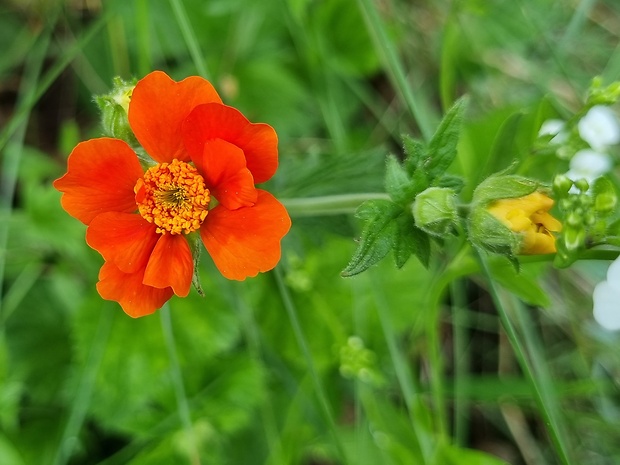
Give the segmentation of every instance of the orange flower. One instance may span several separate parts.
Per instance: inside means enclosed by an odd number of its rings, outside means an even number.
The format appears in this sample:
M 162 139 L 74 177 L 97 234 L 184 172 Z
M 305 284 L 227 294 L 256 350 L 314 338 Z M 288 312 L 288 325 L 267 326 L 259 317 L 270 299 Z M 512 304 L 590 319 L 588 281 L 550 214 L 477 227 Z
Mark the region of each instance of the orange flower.
M 87 225 L 86 242 L 101 254 L 105 261 L 99 274 L 98 291 L 104 299 L 117 301 L 129 316 L 138 317 L 153 313 L 175 294 L 184 297 L 189 293 L 194 271 L 194 262 L 188 238 L 199 235 L 218 269 L 228 279 L 242 280 L 272 269 L 280 259 L 280 241 L 290 228 L 290 219 L 284 207 L 268 192 L 255 188 L 255 184 L 269 180 L 277 169 L 277 135 L 269 125 L 250 123 L 237 109 L 224 105 L 210 83 L 199 77 L 191 77 L 176 83 L 159 70 L 138 81 L 129 104 L 128 121 L 136 137 L 146 152 L 156 162 L 145 171 L 137 156 L 126 142 L 111 138 L 92 139 L 78 144 L 69 156 L 67 173 L 53 183 L 62 194 L 62 205 L 67 212 Z

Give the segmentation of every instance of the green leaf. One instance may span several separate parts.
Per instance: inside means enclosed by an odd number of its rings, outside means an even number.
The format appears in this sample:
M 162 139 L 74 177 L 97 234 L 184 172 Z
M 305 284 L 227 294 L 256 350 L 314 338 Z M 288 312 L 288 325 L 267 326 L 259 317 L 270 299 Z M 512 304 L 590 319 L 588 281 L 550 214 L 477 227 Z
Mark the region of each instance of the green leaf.
M 453 190 L 458 193 L 464 188 L 465 183 L 462 177 L 453 175 L 449 175 L 445 174 L 434 183 L 435 187 L 440 187 L 449 188 Z
M 416 186 L 412 181 L 408 174 L 395 156 L 389 155 L 387 161 L 385 183 L 385 189 L 395 203 L 406 204 L 413 202 L 416 194 Z
M 464 111 L 468 101 L 467 97 L 462 97 L 447 112 L 430 142 L 427 156 L 423 163 L 422 168 L 428 173 L 431 179 L 437 178 L 443 174 L 451 164 L 456 156 L 458 143 Z
M 388 254 L 394 243 L 394 235 L 397 233 L 396 228 L 396 224 L 393 220 L 402 212 L 402 208 L 393 202 L 376 200 L 368 202 L 362 205 L 358 211 L 357 216 L 368 221 L 362 233 L 359 245 L 350 262 L 341 274 L 344 277 L 350 277 L 359 274 L 378 262 Z
M 431 248 L 430 237 L 428 234 L 416 227 L 409 233 L 413 236 L 413 241 L 416 247 L 414 253 L 420 261 L 425 268 L 428 268 L 430 261 L 430 256 Z
M 456 446 L 445 444 L 440 447 L 435 458 L 435 465 L 508 465 L 506 462 L 492 455 L 480 451 L 458 447 Z
M 403 212 L 395 219 L 396 229 L 393 246 L 394 250 L 394 257 L 397 268 L 402 268 L 408 260 L 411 255 L 416 252 L 417 248 L 416 243 L 416 239 L 412 233 L 412 232 L 416 230 L 412 216 Z
M 519 136 L 519 129 L 521 125 L 523 116 L 523 112 L 517 112 L 512 114 L 502 123 L 494 140 L 487 162 L 484 172 L 489 173 L 494 173 L 500 171 L 510 164 L 515 157 L 515 153 L 517 145 L 517 140 Z
M 412 175 L 427 156 L 427 147 L 423 142 L 408 135 L 402 135 L 403 144 L 403 148 L 405 155 L 405 167 L 410 176 Z

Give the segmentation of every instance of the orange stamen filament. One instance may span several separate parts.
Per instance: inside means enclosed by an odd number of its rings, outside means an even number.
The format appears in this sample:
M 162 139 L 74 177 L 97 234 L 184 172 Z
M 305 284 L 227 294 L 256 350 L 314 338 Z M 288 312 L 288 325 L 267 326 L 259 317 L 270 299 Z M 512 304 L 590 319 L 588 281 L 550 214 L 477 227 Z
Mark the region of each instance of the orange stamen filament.
M 209 191 L 206 187 L 203 178 L 194 167 L 186 163 L 175 159 L 170 163 L 159 164 L 147 170 L 143 178 L 139 179 L 134 189 L 139 211 L 142 217 L 151 223 L 157 225 L 157 233 L 164 234 L 188 234 L 199 229 L 207 215 L 210 199 Z

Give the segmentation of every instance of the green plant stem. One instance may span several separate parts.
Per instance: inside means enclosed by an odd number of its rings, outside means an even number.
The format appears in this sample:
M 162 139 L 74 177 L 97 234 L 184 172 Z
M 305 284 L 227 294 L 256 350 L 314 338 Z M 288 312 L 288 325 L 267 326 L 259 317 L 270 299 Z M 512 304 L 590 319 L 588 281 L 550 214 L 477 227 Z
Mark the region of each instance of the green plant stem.
M 420 425 L 426 426 L 429 432 L 431 420 L 426 409 L 421 402 L 419 389 L 412 374 L 408 363 L 398 345 L 395 332 L 390 319 L 388 303 L 380 285 L 380 276 L 376 275 L 371 280 L 370 287 L 386 342 L 398 381 L 409 415 L 421 455 L 425 458 L 425 463 L 429 463 L 432 452 L 433 445 L 428 439 L 423 431 L 419 431 Z
M 512 321 L 508 311 L 501 298 L 498 290 L 492 277 L 485 258 L 476 252 L 481 271 L 485 277 L 488 285 L 490 294 L 498 312 L 503 327 L 514 351 L 520 366 L 533 389 L 535 399 L 562 465 L 572 465 L 564 437 L 560 426 L 559 415 L 559 408 L 556 404 L 556 400 L 549 389 L 550 379 L 547 375 L 541 380 L 542 369 L 534 365 L 528 356 L 528 349 L 532 359 L 540 360 L 542 356 L 536 357 L 536 353 L 531 353 L 534 348 L 528 343 L 530 339 L 526 334 L 526 344 L 522 342 Z
M 469 317 L 469 312 L 466 311 L 464 282 L 461 280 L 453 280 L 450 285 L 450 293 L 452 305 L 452 322 L 454 346 L 453 360 L 454 366 L 454 389 L 455 393 L 454 402 L 454 435 L 457 445 L 465 447 L 467 443 L 467 427 L 469 423 L 469 402 L 466 396 L 469 391 L 468 375 L 471 361 L 470 353 L 468 349 L 468 329 L 470 324 Z
M 199 74 L 204 78 L 209 79 L 209 74 L 206 63 L 202 54 L 200 48 L 196 35 L 192 27 L 183 4 L 180 0 L 169 0 L 175 17 L 187 46 L 195 66 Z
M 354 213 L 357 208 L 364 202 L 370 200 L 389 200 L 390 198 L 387 194 L 381 193 L 356 193 L 352 194 L 348 194 L 314 197 L 295 199 L 281 199 L 281 201 L 287 209 L 290 215 L 298 217 L 345 214 Z
M 418 97 L 414 97 L 411 87 L 399 58 L 394 42 L 389 37 L 385 26 L 376 7 L 376 2 L 373 0 L 357 0 L 358 5 L 367 23 L 367 28 L 373 39 L 378 53 L 385 63 L 385 67 L 389 77 L 396 90 L 405 103 L 425 140 L 430 140 L 433 133 L 432 126 L 433 122 L 422 112 L 421 107 L 418 102 Z
M 0 197 L 0 297 L 4 294 L 3 288 L 10 220 L 22 155 L 23 144 L 27 125 L 34 97 L 45 57 L 49 48 L 52 32 L 56 24 L 56 12 L 54 18 L 50 20 L 33 49 L 27 56 L 25 60 L 23 78 L 20 86 L 16 112 L 23 115 L 21 119 L 13 118 L 7 127 L 14 122 L 14 132 L 8 133 L 5 137 L 12 142 L 4 151 L 1 168 Z M 2 303 L 0 299 L 0 322 L 4 321 L 2 314 Z M 0 139 L 6 135 L 4 130 Z M 0 150 L 2 149 L 4 144 L 0 144 Z
M 56 465 L 63 465 L 69 462 L 73 452 L 79 444 L 78 435 L 86 417 L 93 392 L 97 375 L 104 353 L 116 311 L 112 312 L 109 303 L 105 303 L 102 307 L 96 332 L 81 374 L 76 394 L 73 400 L 70 413 L 52 463 Z
M 176 398 L 178 411 L 181 422 L 184 428 L 191 446 L 191 455 L 190 459 L 192 465 L 200 465 L 200 455 L 198 450 L 198 446 L 193 427 L 190 413 L 189 404 L 184 385 L 181 368 L 179 363 L 174 335 L 172 326 L 169 303 L 166 303 L 159 312 L 161 321 L 162 329 L 169 358 L 171 367 L 171 375 Z
M 274 275 L 283 304 L 288 315 L 296 338 L 307 366 L 310 377 L 312 381 L 322 414 L 332 435 L 335 447 L 342 463 L 348 463 L 347 457 L 343 446 L 340 440 L 331 408 L 328 401 L 326 393 L 316 370 L 312 355 L 297 315 L 297 309 L 284 282 L 280 268 L 276 267 L 274 271 Z

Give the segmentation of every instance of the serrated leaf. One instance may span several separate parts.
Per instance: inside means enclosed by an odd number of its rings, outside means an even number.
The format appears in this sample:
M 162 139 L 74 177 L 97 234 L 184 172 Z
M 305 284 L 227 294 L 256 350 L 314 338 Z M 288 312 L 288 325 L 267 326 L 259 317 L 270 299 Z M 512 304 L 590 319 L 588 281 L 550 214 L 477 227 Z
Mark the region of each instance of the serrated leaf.
M 428 234 L 416 227 L 413 229 L 412 233 L 413 240 L 416 246 L 414 253 L 419 260 L 425 268 L 428 268 L 430 261 L 431 246 L 430 237 Z
M 416 230 L 412 216 L 402 212 L 395 220 L 397 230 L 395 235 L 393 248 L 394 250 L 394 257 L 397 268 L 402 268 L 408 260 L 412 254 L 416 252 L 416 245 L 412 231 Z
M 393 220 L 402 212 L 402 208 L 398 205 L 392 202 L 386 201 L 374 201 L 372 202 L 367 202 L 361 207 L 364 217 L 367 221 L 362 233 L 359 244 L 350 262 L 341 274 L 344 277 L 350 277 L 359 274 L 378 262 L 388 254 L 393 245 L 396 232 L 396 224 Z M 371 217 L 365 216 L 374 210 L 376 214 Z M 383 208 L 377 209 L 378 204 L 381 204 Z
M 390 196 L 394 202 L 401 204 L 411 203 L 414 199 L 417 192 L 415 184 L 412 181 L 409 175 L 395 156 L 391 155 L 387 157 L 385 187 L 386 191 Z
M 427 147 L 423 142 L 408 135 L 402 135 L 403 144 L 403 148 L 405 155 L 405 161 L 404 165 L 409 175 L 412 175 L 413 173 L 426 157 L 427 153 Z
M 431 179 L 437 178 L 444 173 L 451 164 L 456 156 L 457 152 L 457 146 L 461 129 L 464 110 L 468 101 L 467 97 L 462 97 L 447 112 L 429 144 L 428 150 L 428 154 L 423 163 L 422 167 L 429 175 Z

